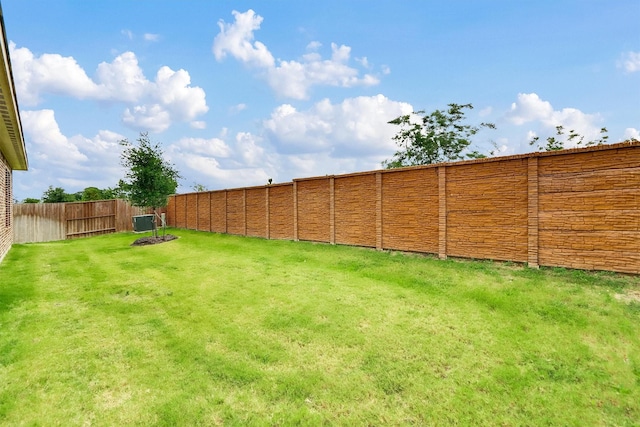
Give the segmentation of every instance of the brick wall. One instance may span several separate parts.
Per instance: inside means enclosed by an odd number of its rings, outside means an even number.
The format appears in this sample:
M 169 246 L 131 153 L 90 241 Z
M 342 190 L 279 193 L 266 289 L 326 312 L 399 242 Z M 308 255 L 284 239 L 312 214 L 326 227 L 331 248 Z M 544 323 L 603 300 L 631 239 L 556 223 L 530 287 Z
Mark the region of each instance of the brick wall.
M 620 147 L 614 150 L 579 153 L 564 157 L 544 157 L 539 159 L 539 261 L 540 265 L 561 266 L 584 269 L 612 270 L 635 273 L 640 273 L 640 164 L 639 147 Z
M 211 193 L 211 199 L 210 203 L 211 209 L 211 231 L 216 232 L 223 233 L 227 232 L 226 220 L 227 216 L 226 214 L 227 210 L 226 201 L 227 199 L 225 191 L 217 191 Z
M 640 274 L 640 142 L 631 142 L 612 145 L 400 169 L 301 179 L 287 184 L 210 192 L 211 231 L 271 238 L 315 241 L 437 254 L 442 258 L 449 256 L 527 262 L 531 267 L 540 265 L 616 271 Z M 188 220 L 191 210 L 197 209 L 201 218 L 206 216 L 202 201 L 207 193 L 172 196 L 168 209 L 170 226 L 196 228 Z
M 211 202 L 210 204 L 211 192 L 205 192 L 203 193 L 197 193 L 197 229 L 201 231 L 211 231 Z
M 294 198 L 294 203 L 296 207 L 297 220 L 295 225 L 297 233 L 297 239 L 302 240 L 325 242 L 329 242 L 334 243 L 331 233 L 330 215 L 331 201 L 330 179 L 327 176 L 322 178 L 295 181 Z
M 267 237 L 267 228 L 268 224 L 267 219 L 267 190 L 264 188 L 253 188 L 246 190 L 246 235 L 257 237 Z
M 294 239 L 294 230 L 293 213 L 294 209 L 293 198 L 293 184 L 284 184 L 284 185 L 269 186 L 269 238 L 274 239 Z
M 8 164 L 0 152 L 0 261 L 2 260 L 11 247 L 13 240 L 13 229 L 12 206 L 13 202 L 12 195 L 12 172 Z
M 376 223 L 376 196 L 377 192 L 376 181 L 376 175 L 371 173 L 359 175 L 334 178 L 334 216 L 333 220 L 335 233 L 335 243 L 368 247 L 376 247 L 377 228 Z
M 229 190 L 227 193 L 227 200 L 226 205 L 227 209 L 226 213 L 227 223 L 227 233 L 241 235 L 246 235 L 245 206 L 245 189 L 240 189 L 238 190 Z
M 447 211 L 446 252 L 450 256 L 527 262 L 528 253 L 527 215 L 528 197 L 527 189 L 528 183 L 526 159 L 514 159 L 496 162 L 470 164 L 447 168 L 446 191 L 446 203 Z
M 432 253 L 438 253 L 438 233 L 439 205 L 437 168 L 430 168 L 426 169 L 416 169 L 382 173 L 382 247 L 396 250 Z

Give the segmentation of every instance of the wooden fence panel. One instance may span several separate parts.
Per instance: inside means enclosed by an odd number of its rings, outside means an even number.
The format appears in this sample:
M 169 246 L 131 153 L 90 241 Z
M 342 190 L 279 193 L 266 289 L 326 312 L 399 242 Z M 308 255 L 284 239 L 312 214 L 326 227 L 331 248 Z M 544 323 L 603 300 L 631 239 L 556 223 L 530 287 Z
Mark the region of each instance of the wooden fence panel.
M 124 200 L 104 200 L 85 202 L 63 203 L 18 204 L 14 205 L 14 243 L 40 242 L 71 239 L 132 230 L 132 216 L 148 213 L 145 209 L 134 207 Z
M 116 200 L 106 200 L 104 201 L 96 201 L 72 203 L 68 203 L 66 207 L 66 238 L 69 239 L 112 233 L 116 231 Z
M 14 243 L 22 243 L 43 242 L 61 240 L 66 239 L 66 232 L 65 203 L 48 203 L 46 204 L 14 204 L 13 208 L 14 228 Z
M 115 222 L 116 232 L 127 231 L 133 231 L 133 221 L 132 223 L 133 216 L 148 214 L 148 210 L 138 207 L 133 206 L 125 200 L 116 200 L 116 218 Z M 166 211 L 166 209 L 162 211 Z

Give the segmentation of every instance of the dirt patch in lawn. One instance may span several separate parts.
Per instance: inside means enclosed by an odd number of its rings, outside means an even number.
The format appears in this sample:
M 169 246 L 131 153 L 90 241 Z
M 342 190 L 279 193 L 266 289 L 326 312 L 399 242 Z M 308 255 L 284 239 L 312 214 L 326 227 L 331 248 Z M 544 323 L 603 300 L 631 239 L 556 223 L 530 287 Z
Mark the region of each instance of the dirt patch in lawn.
M 626 292 L 627 293 L 620 294 L 616 294 L 615 297 L 616 299 L 629 303 L 629 302 L 633 302 L 640 303 L 640 289 L 631 289 Z
M 143 237 L 139 238 L 130 245 L 132 246 L 142 246 L 149 245 L 158 244 L 166 242 L 177 239 L 177 236 L 170 234 L 164 236 L 160 236 L 156 237 L 152 236 Z

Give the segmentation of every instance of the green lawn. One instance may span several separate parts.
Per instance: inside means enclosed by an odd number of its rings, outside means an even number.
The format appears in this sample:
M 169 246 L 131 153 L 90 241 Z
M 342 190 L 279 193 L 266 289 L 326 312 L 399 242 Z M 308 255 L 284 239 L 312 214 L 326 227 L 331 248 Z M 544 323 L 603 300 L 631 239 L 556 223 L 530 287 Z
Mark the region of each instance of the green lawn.
M 172 229 L 180 239 L 154 246 L 132 247 L 134 234 L 118 234 L 80 240 L 14 246 L 0 266 L 0 425 L 334 425 L 639 425 L 640 417 L 640 277 L 550 269 L 533 270 L 516 265 L 436 259 L 348 247 L 246 238 Z

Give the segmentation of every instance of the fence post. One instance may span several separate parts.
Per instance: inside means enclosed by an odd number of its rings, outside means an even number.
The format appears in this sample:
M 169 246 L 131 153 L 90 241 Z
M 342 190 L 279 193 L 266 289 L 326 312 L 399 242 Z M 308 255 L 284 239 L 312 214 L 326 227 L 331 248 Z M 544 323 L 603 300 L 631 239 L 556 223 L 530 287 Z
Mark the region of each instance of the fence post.
M 298 208 L 297 185 L 297 181 L 293 180 L 293 219 L 294 233 L 293 238 L 294 236 L 294 241 L 298 241 L 299 240 L 298 235 Z
M 199 231 L 199 211 L 200 197 L 200 193 L 198 192 L 196 192 L 196 230 Z
M 447 259 L 447 209 L 446 204 L 447 200 L 446 187 L 446 166 L 440 166 L 438 169 L 439 201 L 439 219 L 438 223 L 439 227 L 439 259 Z
M 266 212 L 266 238 L 270 240 L 270 189 L 267 185 L 267 187 L 265 187 L 265 196 L 266 204 L 265 208 Z
M 228 190 L 224 190 L 224 196 L 225 194 L 224 201 L 224 233 L 228 235 Z
M 188 229 L 188 199 L 187 195 L 184 195 L 184 228 L 187 229 Z
M 211 232 L 213 227 L 212 220 L 212 205 L 211 207 L 212 194 L 210 190 L 208 193 L 208 203 L 209 223 L 209 230 L 207 231 Z
M 243 188 L 243 221 L 244 227 L 243 236 L 247 236 L 247 201 L 246 197 L 247 192 L 246 188 Z
M 329 219 L 330 229 L 329 244 L 335 244 L 335 179 L 333 176 L 329 178 L 330 205 L 329 214 L 330 218 Z
M 528 266 L 532 268 L 539 268 L 539 188 L 538 179 L 539 175 L 538 166 L 538 157 L 529 157 L 528 161 L 528 208 L 527 212 L 528 218 Z
M 383 240 L 382 207 L 382 172 L 376 172 L 376 250 L 383 250 Z

